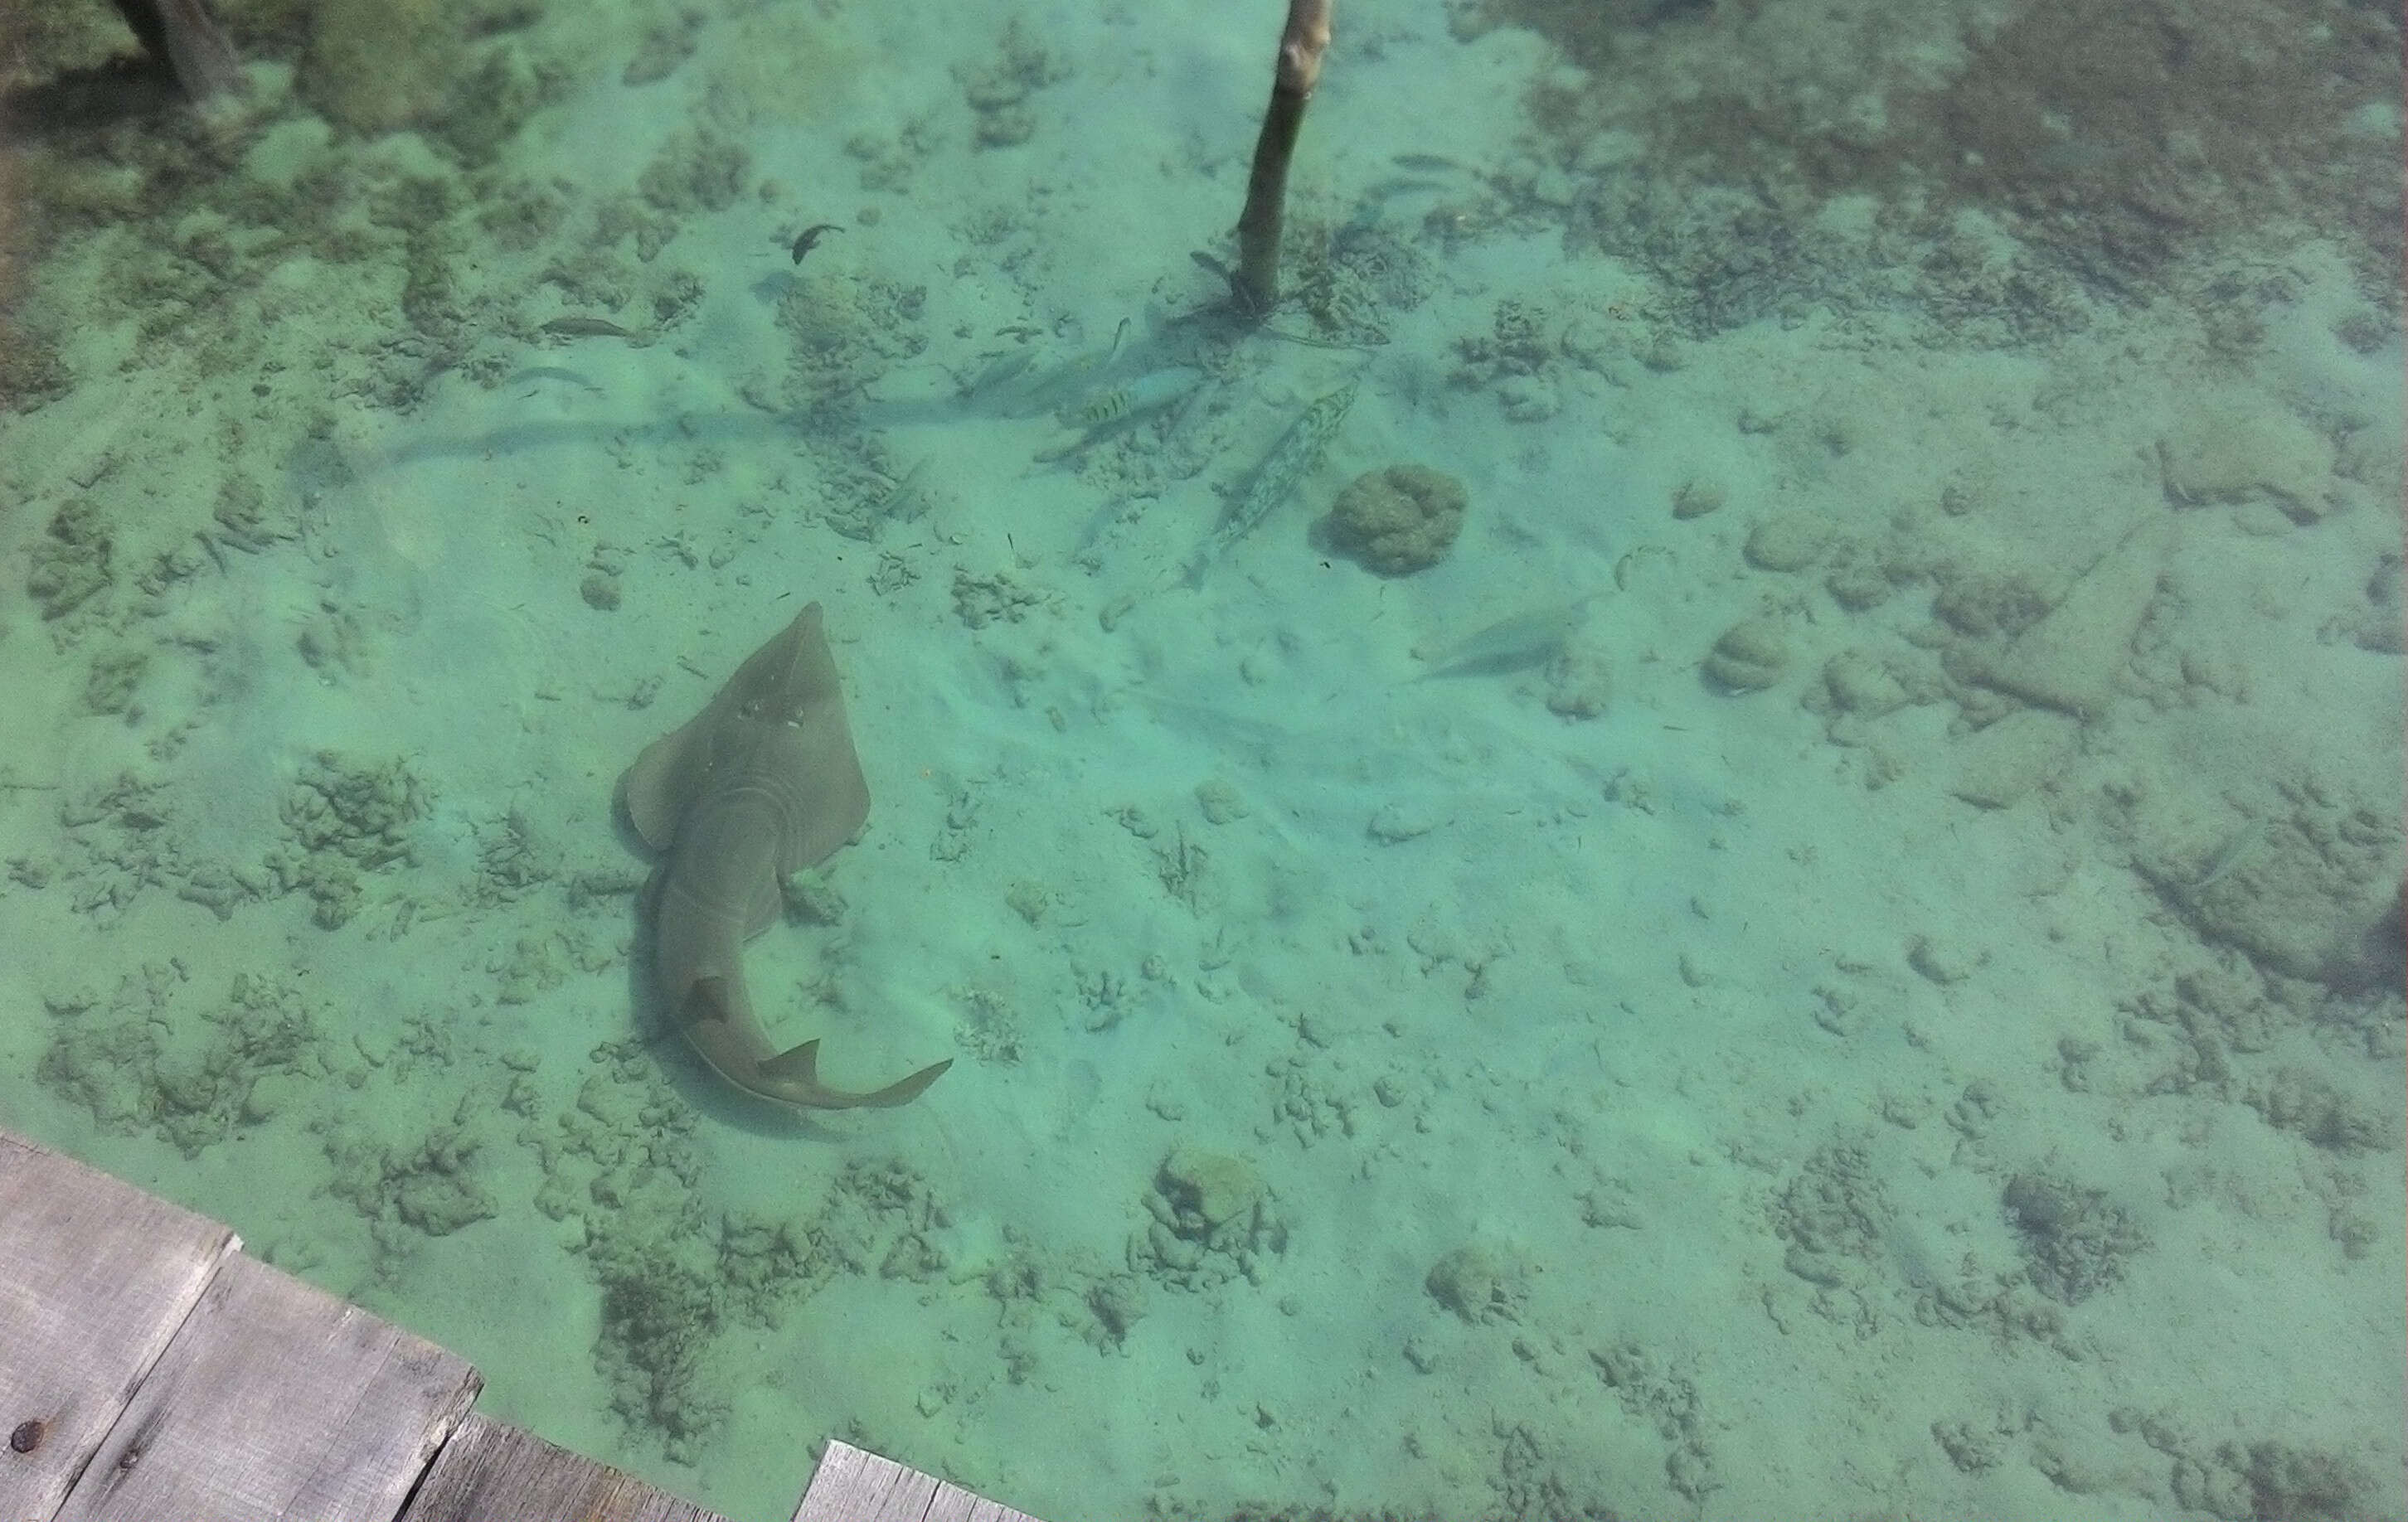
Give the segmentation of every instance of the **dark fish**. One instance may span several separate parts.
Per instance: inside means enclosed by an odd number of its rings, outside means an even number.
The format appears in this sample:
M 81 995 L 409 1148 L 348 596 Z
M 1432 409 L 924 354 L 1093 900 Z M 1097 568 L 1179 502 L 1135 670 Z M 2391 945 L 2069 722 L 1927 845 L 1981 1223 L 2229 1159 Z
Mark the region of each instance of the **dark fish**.
M 587 316 L 566 316 L 549 320 L 541 325 L 540 331 L 551 334 L 573 337 L 598 336 L 634 339 L 638 334 L 606 319 Z
M 791 247 L 793 263 L 799 265 L 808 254 L 816 247 L 821 237 L 826 233 L 845 231 L 840 225 L 822 223 L 813 225 L 803 230 L 794 240 Z

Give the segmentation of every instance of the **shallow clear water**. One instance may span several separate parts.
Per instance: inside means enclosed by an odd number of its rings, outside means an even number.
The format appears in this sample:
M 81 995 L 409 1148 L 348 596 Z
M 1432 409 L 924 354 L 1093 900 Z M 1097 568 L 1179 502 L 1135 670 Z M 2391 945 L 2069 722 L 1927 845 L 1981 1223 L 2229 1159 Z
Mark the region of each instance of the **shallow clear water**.
M 38 12 L 6 66 L 8 285 L 0 294 L 0 1121 L 234 1224 L 251 1250 L 464 1353 L 486 1373 L 485 1408 L 748 1522 L 784 1517 L 831 1433 L 1049 1517 L 2370 1517 L 2403 1515 L 2400 51 L 2388 9 L 2272 5 L 1343 5 L 1288 181 L 1278 307 L 1240 320 L 1226 284 L 1280 8 L 222 4 L 249 91 L 194 110 L 143 76 L 110 7 Z M 613 804 L 619 775 L 812 601 L 822 605 L 843 710 L 757 703 L 715 755 L 761 755 L 797 803 L 654 849 Z M 774 1090 L 817 1038 L 821 1084 L 857 1091 L 953 1062 L 900 1108 L 799 1109 L 750 1098 L 680 1035 L 726 1001 L 733 945 L 759 1030 L 722 1068 Z M 663 861 L 722 898 L 709 949 L 650 959 Z M 872 801 L 859 835 L 781 888 L 762 862 L 843 808 L 847 738 Z

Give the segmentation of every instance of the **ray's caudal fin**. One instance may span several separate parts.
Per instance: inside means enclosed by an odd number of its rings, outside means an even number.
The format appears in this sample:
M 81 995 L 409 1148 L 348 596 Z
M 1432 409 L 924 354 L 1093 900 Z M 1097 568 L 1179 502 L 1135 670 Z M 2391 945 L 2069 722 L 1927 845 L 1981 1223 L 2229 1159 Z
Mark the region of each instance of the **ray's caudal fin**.
M 1232 303 L 1240 315 L 1259 321 L 1277 305 L 1285 179 L 1307 105 L 1315 87 L 1330 36 L 1334 0 L 1291 0 L 1278 52 L 1273 91 L 1259 134 L 1250 173 L 1246 203 L 1238 225 L 1240 257 L 1238 268 L 1230 277 Z

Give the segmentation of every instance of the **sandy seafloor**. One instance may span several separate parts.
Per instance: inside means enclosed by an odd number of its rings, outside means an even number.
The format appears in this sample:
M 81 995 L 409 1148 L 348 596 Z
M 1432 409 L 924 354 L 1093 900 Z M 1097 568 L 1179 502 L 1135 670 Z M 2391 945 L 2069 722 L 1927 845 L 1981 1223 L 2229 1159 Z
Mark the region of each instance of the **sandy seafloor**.
M 2402 1516 L 2401 350 L 2394 258 L 2307 202 L 2212 225 L 2109 280 L 2013 206 L 1758 186 L 1772 221 L 1643 229 L 1618 244 L 1598 190 L 1651 175 L 1650 107 L 1760 64 L 1768 95 L 1854 97 L 1849 121 L 1964 66 L 2016 7 L 1605 9 L 1646 46 L 1582 59 L 1502 12 L 1348 3 L 1296 167 L 1288 276 L 1303 296 L 1252 336 L 1179 319 L 1219 295 L 1191 249 L 1226 257 L 1279 8 L 705 5 L 560 15 L 424 7 L 346 84 L 337 8 L 229 5 L 256 88 L 222 121 L 30 134 L 18 149 L 22 320 L 57 362 L 0 421 L 0 1120 L 235 1225 L 251 1249 L 472 1358 L 493 1411 L 749 1522 L 785 1516 L 822 1436 L 836 1433 L 1048 1517 L 2369 1518 Z M 641 852 L 611 812 L 615 775 L 809 599 L 825 604 L 873 812 L 746 958 L 751 991 L 781 1045 L 821 1034 L 831 1081 L 867 1087 L 948 1055 L 954 1068 L 909 1108 L 796 1117 L 744 1102 L 677 1042 L 639 980 Z M 1315 526 L 1357 475 L 1409 462 L 1460 479 L 1461 535 L 1431 569 L 1375 576 Z M 1355 380 L 1321 458 L 1191 586 L 1183 573 L 1292 420 Z M 2396 172 L 2399 100 L 2300 96 Z M 2049 119 L 2077 191 L 2152 153 Z M 1159 407 L 1051 462 L 1074 413 L 1125 385 Z M 1502 657 L 1434 676 L 1427 658 L 1507 619 Z M 540 324 L 583 315 L 633 335 L 561 337 Z M 498 97 L 508 130 L 457 126 Z

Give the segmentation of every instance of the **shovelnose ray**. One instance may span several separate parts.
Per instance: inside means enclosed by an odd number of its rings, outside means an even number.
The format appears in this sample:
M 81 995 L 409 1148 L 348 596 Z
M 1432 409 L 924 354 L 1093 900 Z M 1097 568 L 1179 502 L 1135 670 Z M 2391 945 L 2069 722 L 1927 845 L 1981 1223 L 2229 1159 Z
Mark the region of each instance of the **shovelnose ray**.
M 784 876 L 823 861 L 853 838 L 867 819 L 870 796 L 846 724 L 839 678 L 823 627 L 823 607 L 815 602 L 749 658 L 697 718 L 650 745 L 618 781 L 619 801 L 644 842 L 669 854 L 654 900 L 654 973 L 659 989 L 692 1044 L 719 1074 L 752 1094 L 806 1108 L 887 1107 L 914 1100 L 952 1065 L 939 1061 L 883 1088 L 862 1093 L 825 1087 L 816 1076 L 817 1040 L 778 1051 L 755 1017 L 740 972 L 741 945 L 780 917 Z

